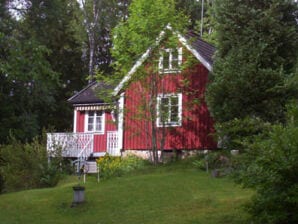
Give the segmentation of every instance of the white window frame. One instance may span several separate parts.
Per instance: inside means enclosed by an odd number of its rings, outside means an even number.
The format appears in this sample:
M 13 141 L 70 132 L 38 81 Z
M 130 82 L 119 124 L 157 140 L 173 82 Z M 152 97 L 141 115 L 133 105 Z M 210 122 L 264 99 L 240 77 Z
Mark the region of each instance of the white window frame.
M 85 111 L 85 121 L 84 128 L 85 132 L 90 133 L 104 134 L 105 128 L 105 112 L 103 111 Z M 92 130 L 88 130 L 89 118 L 89 114 L 90 112 L 94 112 L 93 124 L 93 128 Z M 101 130 L 95 130 L 96 126 L 96 117 L 101 117 Z M 98 114 L 102 113 L 101 114 L 101 115 Z
M 157 127 L 175 127 L 182 126 L 182 93 L 171 93 L 169 94 L 158 94 L 157 99 L 157 116 L 156 123 Z M 160 110 L 161 106 L 161 102 L 162 98 L 169 98 L 174 97 L 172 96 L 178 97 L 178 121 L 176 122 L 171 121 L 171 101 L 169 101 L 170 107 L 169 106 L 168 117 L 168 121 L 166 122 L 162 122 L 161 119 L 161 112 Z
M 182 64 L 182 47 L 178 47 L 180 48 L 172 48 L 162 49 L 160 50 L 159 67 L 159 73 L 177 73 L 181 72 L 181 70 L 180 68 Z M 174 50 L 178 52 L 178 56 L 177 61 L 178 59 L 178 68 L 174 67 L 173 66 L 173 54 Z M 168 59 L 169 63 L 169 67 L 168 68 L 164 68 L 163 61 L 164 63 L 164 58 L 165 56 L 169 57 Z

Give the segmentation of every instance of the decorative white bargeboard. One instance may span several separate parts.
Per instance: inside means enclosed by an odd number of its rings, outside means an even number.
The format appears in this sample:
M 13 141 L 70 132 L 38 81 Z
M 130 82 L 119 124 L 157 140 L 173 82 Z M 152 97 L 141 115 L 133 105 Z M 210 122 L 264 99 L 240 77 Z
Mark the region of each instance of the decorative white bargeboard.
M 60 150 L 63 157 L 74 157 L 78 158 L 81 157 L 87 158 L 90 156 L 93 151 L 93 142 L 94 135 L 91 133 L 47 133 L 47 150 L 50 156 L 55 156 L 55 153 Z

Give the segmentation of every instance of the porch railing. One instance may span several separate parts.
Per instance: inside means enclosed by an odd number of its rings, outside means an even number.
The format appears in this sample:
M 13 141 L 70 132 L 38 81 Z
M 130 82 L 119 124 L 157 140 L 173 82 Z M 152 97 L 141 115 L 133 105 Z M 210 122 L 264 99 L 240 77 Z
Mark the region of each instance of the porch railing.
M 48 133 L 47 136 L 47 149 L 49 153 L 49 154 L 54 153 L 57 151 L 54 149 L 60 149 L 63 157 L 75 157 L 77 158 L 82 157 L 86 158 L 90 156 L 90 155 L 93 151 L 93 134 L 87 133 Z
M 116 131 L 108 131 L 107 134 L 107 151 L 110 155 L 115 156 L 119 156 L 120 154 L 119 155 L 118 142 L 118 132 Z

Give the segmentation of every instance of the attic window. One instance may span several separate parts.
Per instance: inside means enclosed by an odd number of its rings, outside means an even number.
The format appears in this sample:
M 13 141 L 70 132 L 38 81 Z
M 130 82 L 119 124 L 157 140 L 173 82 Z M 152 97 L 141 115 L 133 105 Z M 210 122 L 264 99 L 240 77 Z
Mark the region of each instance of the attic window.
M 175 73 L 180 72 L 180 67 L 182 63 L 182 47 L 178 48 L 173 48 L 163 49 L 160 51 L 159 66 L 159 72 L 162 73 Z

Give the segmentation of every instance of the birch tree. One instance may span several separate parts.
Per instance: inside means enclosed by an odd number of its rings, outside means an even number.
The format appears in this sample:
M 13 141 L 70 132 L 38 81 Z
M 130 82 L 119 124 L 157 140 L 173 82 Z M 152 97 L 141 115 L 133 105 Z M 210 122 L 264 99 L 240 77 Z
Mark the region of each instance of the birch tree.
M 109 66 L 111 62 L 111 57 L 109 49 L 111 48 L 111 42 L 110 33 L 112 29 L 116 25 L 119 20 L 127 18 L 127 8 L 130 1 L 128 0 L 114 1 L 116 0 L 80 0 L 82 10 L 83 14 L 83 23 L 84 27 L 87 37 L 87 46 L 85 46 L 86 56 L 88 63 L 88 73 L 91 80 L 94 78 L 95 71 L 98 69 L 102 70 L 106 72 L 110 70 Z

